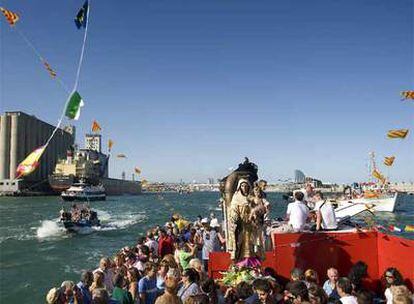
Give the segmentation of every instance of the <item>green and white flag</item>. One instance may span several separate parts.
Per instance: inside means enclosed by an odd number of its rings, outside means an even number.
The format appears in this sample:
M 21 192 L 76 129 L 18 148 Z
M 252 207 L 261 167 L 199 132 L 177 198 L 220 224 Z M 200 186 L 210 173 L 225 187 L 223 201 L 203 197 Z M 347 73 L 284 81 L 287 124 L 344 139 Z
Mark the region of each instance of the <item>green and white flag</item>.
M 78 119 L 80 115 L 80 110 L 84 105 L 84 103 L 81 96 L 80 95 L 77 91 L 75 91 L 70 95 L 65 112 L 65 115 L 70 119 L 78 120 Z

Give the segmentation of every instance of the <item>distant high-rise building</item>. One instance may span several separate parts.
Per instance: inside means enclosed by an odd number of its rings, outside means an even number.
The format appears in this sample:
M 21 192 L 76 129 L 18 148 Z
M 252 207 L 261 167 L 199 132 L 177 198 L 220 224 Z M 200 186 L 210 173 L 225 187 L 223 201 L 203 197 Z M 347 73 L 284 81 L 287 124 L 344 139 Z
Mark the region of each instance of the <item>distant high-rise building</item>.
M 302 171 L 298 170 L 295 170 L 294 173 L 294 177 L 295 183 L 304 183 L 305 181 L 305 175 Z
M 86 134 L 85 139 L 85 149 L 90 150 L 96 151 L 100 153 L 102 144 L 101 143 L 101 135 L 99 134 Z

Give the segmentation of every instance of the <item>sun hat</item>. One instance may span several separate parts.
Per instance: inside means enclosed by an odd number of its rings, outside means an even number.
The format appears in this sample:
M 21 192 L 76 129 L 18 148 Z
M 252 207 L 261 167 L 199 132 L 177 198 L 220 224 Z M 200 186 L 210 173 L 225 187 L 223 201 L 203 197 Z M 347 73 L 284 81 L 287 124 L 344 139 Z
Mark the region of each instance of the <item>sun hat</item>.
M 46 301 L 49 304 L 54 304 L 58 300 L 60 291 L 60 288 L 59 288 L 53 287 L 55 288 L 50 289 L 48 293 L 47 292 Z

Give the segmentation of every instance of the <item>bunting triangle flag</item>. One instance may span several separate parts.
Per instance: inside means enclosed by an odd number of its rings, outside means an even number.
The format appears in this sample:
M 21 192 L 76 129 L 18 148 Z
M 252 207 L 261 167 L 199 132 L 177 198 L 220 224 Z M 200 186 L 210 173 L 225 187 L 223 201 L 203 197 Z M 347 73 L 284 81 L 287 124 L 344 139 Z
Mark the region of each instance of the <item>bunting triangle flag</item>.
M 100 131 L 102 130 L 100 126 L 96 120 L 94 120 L 92 124 L 92 127 L 91 128 L 92 132 L 96 132 L 95 133 Z
M 57 74 L 52 68 L 49 63 L 44 60 L 43 59 L 43 63 L 46 69 L 49 73 L 49 75 L 53 78 L 54 78 L 58 75 Z
M 29 154 L 18 166 L 16 172 L 17 174 L 17 178 L 31 174 L 39 165 L 39 160 L 46 148 L 46 146 L 41 146 Z
M 0 7 L 0 10 L 3 14 L 7 20 L 10 25 L 10 26 L 14 26 L 16 22 L 20 19 L 18 15 L 15 13 L 2 7 Z
M 84 103 L 81 96 L 80 95 L 77 91 L 74 91 L 70 96 L 66 107 L 65 114 L 69 119 L 79 120 L 80 115 L 81 106 L 82 108 L 84 105 Z
M 85 1 L 84 5 L 80 9 L 77 14 L 74 20 L 75 24 L 78 29 L 83 28 L 81 27 L 86 28 L 88 11 L 89 7 L 88 1 Z
M 408 129 L 395 129 L 393 130 L 389 130 L 387 134 L 387 137 L 391 139 L 395 139 L 398 138 L 403 139 L 408 135 L 409 131 Z
M 395 156 L 391 156 L 389 157 L 385 157 L 384 160 L 384 164 L 387 166 L 392 166 L 394 162 L 395 158 Z
M 404 91 L 402 93 L 401 92 L 402 100 L 406 100 L 409 99 L 414 100 L 414 91 Z

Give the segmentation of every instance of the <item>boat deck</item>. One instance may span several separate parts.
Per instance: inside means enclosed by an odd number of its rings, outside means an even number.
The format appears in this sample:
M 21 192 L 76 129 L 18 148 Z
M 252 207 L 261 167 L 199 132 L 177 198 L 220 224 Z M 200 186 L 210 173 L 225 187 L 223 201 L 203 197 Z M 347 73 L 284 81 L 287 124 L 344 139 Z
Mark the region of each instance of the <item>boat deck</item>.
M 374 231 L 351 232 L 347 231 L 298 233 L 273 234 L 273 249 L 266 252 L 266 258 L 261 267 L 270 267 L 274 269 L 282 281 L 288 281 L 291 269 L 297 267 L 305 270 L 311 268 L 317 271 L 320 276 L 322 283 L 326 278 L 326 270 L 331 267 L 338 268 L 340 276 L 346 276 L 352 264 L 361 260 L 368 264 L 368 277 L 365 283 L 368 287 L 381 293 L 381 276 L 387 267 L 397 267 L 405 279 L 407 286 L 412 290 L 414 285 L 414 241 L 397 237 Z M 221 276 L 220 272 L 227 270 L 231 263 L 229 254 L 225 252 L 215 252 L 210 254 L 209 267 L 209 275 L 217 279 Z

